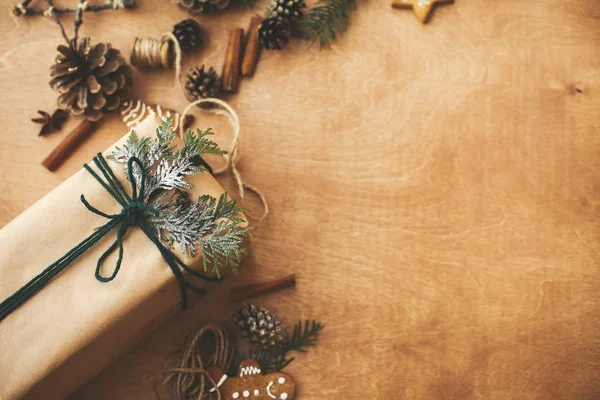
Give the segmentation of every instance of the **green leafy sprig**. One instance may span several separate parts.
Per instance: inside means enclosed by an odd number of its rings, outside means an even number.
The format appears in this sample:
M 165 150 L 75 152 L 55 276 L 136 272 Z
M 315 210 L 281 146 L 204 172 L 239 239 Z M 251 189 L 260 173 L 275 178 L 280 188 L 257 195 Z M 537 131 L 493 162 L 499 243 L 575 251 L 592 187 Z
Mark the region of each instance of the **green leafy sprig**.
M 301 320 L 294 327 L 293 334 L 287 347 L 288 351 L 292 350 L 295 351 L 306 352 L 306 347 L 311 347 L 316 345 L 318 332 L 324 327 L 320 322 L 306 320 L 303 328 Z
M 257 360 L 265 373 L 276 372 L 281 371 L 294 361 L 295 357 L 287 357 L 290 351 L 306 352 L 308 348 L 316 345 L 320 330 L 324 327 L 321 323 L 314 320 L 306 320 L 303 325 L 301 320 L 294 326 L 293 333 L 288 343 L 283 349 L 276 353 L 265 351 L 259 348 L 254 348 L 247 354 L 242 354 L 238 357 L 238 361 L 233 365 L 232 370 L 236 372 L 242 359 L 251 358 Z
M 226 192 L 217 199 L 209 195 L 200 196 L 196 201 L 188 200 L 186 191 L 194 186 L 185 180 L 187 176 L 206 172 L 206 168 L 196 165 L 194 159 L 205 154 L 221 155 L 226 153 L 207 137 L 213 134 L 210 129 L 194 132 L 188 129 L 183 138 L 183 144 L 179 149 L 174 143 L 176 136 L 172 124 L 172 117 L 168 117 L 157 129 L 155 138 L 139 137 L 132 131 L 124 145 L 117 147 L 107 158 L 123 164 L 126 170 L 128 160 L 135 156 L 141 161 L 144 173 L 137 166 L 132 175 L 137 187 L 144 187 L 144 202 L 159 212 L 157 216 L 148 217 L 156 231 L 157 236 L 171 248 L 177 243 L 185 257 L 193 257 L 201 250 L 204 271 L 211 269 L 220 278 L 224 269 L 229 269 L 236 273 L 239 265 L 247 249 L 241 246 L 254 227 L 239 227 L 243 221 L 237 214 L 248 210 L 237 206 L 236 200 L 228 200 Z
M 300 23 L 300 25 L 304 32 L 305 39 L 309 41 L 311 45 L 318 41 L 321 49 L 326 48 L 330 48 L 332 44 L 336 42 L 338 38 L 342 36 L 348 27 L 350 13 L 357 9 L 357 0 L 319 0 L 316 6 L 311 9 Z

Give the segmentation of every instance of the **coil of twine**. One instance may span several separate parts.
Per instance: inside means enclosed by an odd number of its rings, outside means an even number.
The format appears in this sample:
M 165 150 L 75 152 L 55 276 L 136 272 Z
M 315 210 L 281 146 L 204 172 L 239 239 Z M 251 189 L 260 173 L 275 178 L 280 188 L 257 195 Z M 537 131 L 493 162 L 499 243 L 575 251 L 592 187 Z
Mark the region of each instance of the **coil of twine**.
M 249 215 L 250 219 L 260 222 L 269 215 L 269 207 L 265 196 L 258 188 L 244 181 L 237 167 L 239 152 L 240 122 L 237 114 L 230 105 L 219 99 L 214 98 L 198 99 L 190 103 L 181 114 L 180 118 L 182 122 L 194 106 L 204 111 L 226 117 L 233 129 L 233 137 L 230 150 L 223 156 L 226 162 L 225 166 L 212 172 L 217 175 L 230 171 L 236 183 L 241 202 L 245 203 L 245 191 L 247 190 L 255 194 L 262 205 L 263 213 L 257 218 Z M 177 38 L 172 33 L 168 32 L 163 34 L 160 40 L 149 38 L 145 39 L 135 38 L 134 45 L 131 56 L 131 61 L 133 65 L 153 67 L 170 67 L 174 61 L 175 68 L 175 80 L 182 93 L 184 92 L 179 78 L 182 66 L 182 52 Z M 174 51 L 174 60 L 169 56 L 171 45 Z M 180 124 L 180 136 L 184 137 L 183 124 Z
M 196 107 L 203 111 L 211 113 L 216 115 L 225 116 L 228 120 L 233 130 L 233 137 L 230 148 L 227 154 L 223 155 L 226 165 L 221 168 L 212 170 L 214 175 L 218 175 L 230 171 L 236 183 L 241 202 L 244 204 L 245 198 L 245 190 L 253 192 L 262 204 L 263 212 L 260 217 L 256 218 L 249 215 L 249 218 L 260 222 L 268 216 L 269 212 L 269 207 L 265 196 L 258 188 L 246 182 L 242 177 L 237 167 L 239 152 L 240 124 L 238 115 L 229 104 L 219 99 L 213 98 L 208 98 L 204 99 L 200 99 L 190 103 L 181 114 L 180 120 L 183 120 L 190 111 L 196 106 L 203 105 L 212 107 Z M 180 128 L 180 136 L 183 137 L 184 132 L 182 125 Z
M 160 39 L 150 37 L 146 38 L 135 37 L 131 54 L 130 59 L 131 64 L 139 67 L 150 68 L 169 68 L 175 65 L 176 69 L 176 78 L 178 79 L 181 66 L 181 51 L 178 40 L 172 33 L 168 32 L 162 35 Z
M 179 400 L 199 400 L 206 399 L 210 389 L 218 385 L 205 369 L 211 366 L 217 366 L 225 371 L 229 369 L 233 356 L 233 347 L 226 331 L 216 324 L 206 324 L 188 339 L 178 366 L 167 370 L 163 384 L 171 383 L 174 396 Z M 218 389 L 213 392 L 218 400 L 222 400 L 222 396 Z

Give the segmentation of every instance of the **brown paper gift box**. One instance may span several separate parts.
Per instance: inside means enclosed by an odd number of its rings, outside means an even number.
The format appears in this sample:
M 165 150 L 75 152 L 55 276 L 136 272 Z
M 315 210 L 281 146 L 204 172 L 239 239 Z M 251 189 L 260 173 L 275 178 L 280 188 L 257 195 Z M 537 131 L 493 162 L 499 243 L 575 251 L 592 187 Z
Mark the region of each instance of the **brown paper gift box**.
M 89 380 L 163 322 L 180 308 L 180 292 L 174 276 L 155 246 L 137 227 L 131 227 L 124 240 L 124 259 L 118 275 L 112 282 L 103 283 L 93 277 L 97 260 L 116 238 L 114 230 L 75 261 L 45 287 L 0 323 L 0 399 L 28 398 L 35 399 L 63 399 Z M 80 193 L 96 208 L 109 214 L 120 212 L 120 206 L 88 172 L 82 169 L 11 222 L 0 231 L 0 301 L 8 297 L 44 269 L 93 232 L 94 228 L 104 225 L 107 220 L 87 210 L 80 201 Z M 225 191 L 208 172 L 186 178 L 195 187 L 190 190 L 190 199 L 205 193 L 217 198 Z M 160 121 L 149 117 L 134 129 L 139 136 L 153 136 Z M 126 181 L 122 164 L 107 161 L 121 182 L 130 191 L 130 185 Z M 202 264 L 201 255 L 186 261 L 189 267 L 200 270 Z M 105 275 L 111 272 L 116 259 L 114 253 L 104 264 Z M 177 248 L 174 253 L 185 260 Z

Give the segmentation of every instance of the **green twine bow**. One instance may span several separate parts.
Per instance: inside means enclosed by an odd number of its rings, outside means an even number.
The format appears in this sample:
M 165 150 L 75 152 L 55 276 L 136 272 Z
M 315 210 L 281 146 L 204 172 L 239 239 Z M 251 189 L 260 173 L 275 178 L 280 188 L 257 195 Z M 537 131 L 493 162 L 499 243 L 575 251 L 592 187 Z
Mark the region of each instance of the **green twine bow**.
M 106 190 L 123 208 L 119 214 L 110 215 L 98 210 L 89 204 L 83 195 L 79 198 L 88 210 L 109 220 L 105 225 L 101 227 L 30 281 L 5 300 L 0 305 L 0 321 L 6 317 L 40 290 L 52 279 L 112 230 L 117 228 L 116 239 L 108 249 L 102 254 L 98 260 L 95 272 L 96 279 L 101 282 L 110 282 L 116 277 L 120 269 L 123 258 L 123 240 L 129 228 L 133 226 L 139 227 L 158 249 L 178 281 L 182 300 L 182 308 L 186 309 L 188 302 L 187 288 L 201 295 L 205 291 L 193 285 L 184 278 L 182 270 L 207 281 L 216 281 L 220 279 L 208 277 L 188 267 L 160 241 L 152 224 L 148 218 L 154 216 L 158 216 L 158 211 L 144 202 L 145 172 L 143 165 L 139 159 L 135 157 L 130 158 L 127 165 L 129 178 L 132 188 L 131 197 L 126 191 L 109 167 L 101 153 L 92 159 L 103 176 L 105 181 L 85 163 L 84 167 Z M 118 247 L 118 258 L 111 276 L 102 276 L 101 271 L 103 263 Z M 134 163 L 141 172 L 139 192 L 137 186 L 137 182 L 133 174 Z

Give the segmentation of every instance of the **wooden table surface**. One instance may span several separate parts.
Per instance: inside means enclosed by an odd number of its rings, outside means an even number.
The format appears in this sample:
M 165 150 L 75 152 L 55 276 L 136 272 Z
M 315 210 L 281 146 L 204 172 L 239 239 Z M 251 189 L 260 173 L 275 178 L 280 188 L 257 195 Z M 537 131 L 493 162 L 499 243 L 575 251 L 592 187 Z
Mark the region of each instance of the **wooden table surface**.
M 152 380 L 184 342 L 185 337 L 210 319 L 228 323 L 235 305 L 226 300 L 230 285 L 297 273 L 298 287 L 256 299 L 290 325 L 298 319 L 315 318 L 326 323 L 317 348 L 299 356 L 289 368 L 299 387 L 298 399 L 600 399 L 600 307 L 598 301 L 600 242 L 600 2 L 593 0 L 527 1 L 457 0 L 455 4 L 437 7 L 429 24 L 421 25 L 410 10 L 392 9 L 386 1 L 362 1 L 343 40 L 326 52 L 297 41 L 283 51 L 263 53 L 255 78 L 243 80 L 239 94 L 226 99 L 238 111 L 242 125 L 240 169 L 247 180 L 264 190 L 272 210 L 267 220 L 258 225 L 250 255 L 241 273 L 174 318 L 74 395 L 74 399 L 154 399 Z M 29 121 L 37 109 L 53 110 L 56 94 L 49 88 L 47 72 L 61 38 L 57 27 L 47 17 L 16 18 L 8 13 L 17 0 L 1 0 L 0 27 L 0 227 L 72 174 L 97 151 L 104 149 L 127 131 L 117 116 L 112 116 L 56 174 L 46 171 L 39 163 L 76 123 L 73 118 L 62 132 L 38 139 L 36 126 Z M 158 36 L 187 15 L 169 1 L 139 0 L 138 10 L 86 14 L 81 33 L 113 44 L 128 56 L 133 36 Z M 184 60 L 186 67 L 202 63 L 221 69 L 229 28 L 246 27 L 252 12 L 239 10 L 197 19 L 210 34 L 204 50 Z M 173 71 L 135 71 L 135 97 L 180 110 L 187 104 L 174 85 Z M 200 126 L 215 126 L 220 141 L 226 144 L 231 134 L 219 120 L 198 115 Z M 233 192 L 232 179 L 223 176 L 221 183 Z

